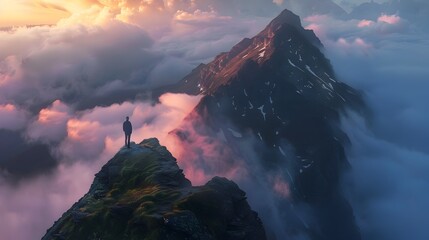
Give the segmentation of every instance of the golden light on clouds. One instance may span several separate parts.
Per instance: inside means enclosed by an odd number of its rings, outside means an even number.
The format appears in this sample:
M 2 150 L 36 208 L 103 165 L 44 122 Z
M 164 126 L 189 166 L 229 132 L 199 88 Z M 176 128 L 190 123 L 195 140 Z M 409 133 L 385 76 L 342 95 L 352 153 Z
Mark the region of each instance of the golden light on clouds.
M 29 25 L 55 24 L 61 19 L 69 16 L 74 12 L 81 10 L 95 4 L 99 4 L 97 0 L 73 0 L 69 1 L 57 0 L 0 0 L 0 27 L 22 26 Z

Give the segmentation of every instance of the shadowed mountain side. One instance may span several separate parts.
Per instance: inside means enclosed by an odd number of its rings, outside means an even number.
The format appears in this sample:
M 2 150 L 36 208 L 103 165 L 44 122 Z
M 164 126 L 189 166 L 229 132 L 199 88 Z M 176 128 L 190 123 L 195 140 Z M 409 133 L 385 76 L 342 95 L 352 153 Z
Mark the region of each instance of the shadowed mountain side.
M 185 93 L 194 95 L 201 94 L 213 94 L 220 86 L 229 84 L 233 78 L 235 78 L 239 70 L 250 62 L 255 62 L 261 64 L 267 61 L 274 53 L 279 43 L 275 43 L 273 39 L 279 39 L 276 32 L 281 31 L 290 35 L 297 35 L 305 41 L 311 43 L 315 48 L 323 46 L 312 30 L 307 30 L 302 27 L 300 17 L 288 10 L 284 10 L 279 16 L 272 20 L 268 26 L 256 36 L 250 39 L 246 38 L 241 41 L 237 44 L 228 52 L 221 53 L 211 62 L 207 64 L 201 64 L 179 82 L 172 86 L 167 86 L 154 90 L 154 98 L 165 92 L 172 92 Z M 299 43 L 300 39 L 294 39 L 294 43 Z M 288 39 L 283 39 L 283 46 L 287 44 L 284 41 Z
M 137 239 L 217 239 L 248 239 L 261 240 L 265 239 L 265 232 L 262 224 L 256 212 L 252 211 L 246 200 L 246 195 L 235 183 L 224 178 L 215 177 L 203 186 L 193 187 L 177 165 L 176 160 L 166 148 L 160 145 L 156 138 L 145 140 L 139 144 L 133 144 L 130 149 L 123 148 L 97 173 L 89 192 L 68 210 L 47 232 L 41 240 L 78 239 L 128 240 Z
M 349 166 L 343 146 L 348 144 L 348 138 L 339 126 L 339 116 L 347 109 L 352 109 L 363 113 L 367 111 L 361 93 L 338 80 L 332 66 L 321 50 L 320 42 L 313 32 L 304 29 L 298 16 L 289 11 L 285 10 L 257 35 L 250 39 L 245 39 L 232 48 L 230 52 L 220 54 L 210 64 L 201 65 L 176 86 L 175 91 L 203 95 L 198 105 L 179 128 L 171 132 L 185 145 L 192 145 L 191 133 L 196 133 L 204 137 L 222 136 L 226 139 L 225 148 L 245 159 L 250 159 L 244 156 L 247 150 L 240 145 L 248 139 L 256 139 L 256 143 L 250 147 L 255 150 L 254 156 L 267 172 L 282 168 L 282 177 L 287 180 L 291 190 L 290 204 L 284 203 L 278 210 L 283 212 L 288 206 L 301 203 L 310 206 L 306 213 L 298 214 L 300 218 L 308 218 L 307 223 L 291 228 L 290 222 L 285 220 L 283 225 L 289 237 L 305 234 L 315 240 L 361 240 L 359 231 L 354 220 L 353 211 L 339 190 L 340 176 Z M 266 226 L 267 232 L 276 230 Z M 298 229 L 306 229 L 302 232 L 296 233 Z

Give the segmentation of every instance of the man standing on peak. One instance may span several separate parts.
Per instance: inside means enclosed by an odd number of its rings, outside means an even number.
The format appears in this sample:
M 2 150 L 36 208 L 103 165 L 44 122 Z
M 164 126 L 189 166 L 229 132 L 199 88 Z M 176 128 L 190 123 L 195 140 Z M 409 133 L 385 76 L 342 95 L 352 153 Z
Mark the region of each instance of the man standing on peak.
M 129 118 L 127 115 L 126 120 L 123 124 L 123 130 L 125 134 L 125 144 L 129 149 L 130 147 L 130 139 L 132 132 L 132 125 L 130 121 L 129 122 Z

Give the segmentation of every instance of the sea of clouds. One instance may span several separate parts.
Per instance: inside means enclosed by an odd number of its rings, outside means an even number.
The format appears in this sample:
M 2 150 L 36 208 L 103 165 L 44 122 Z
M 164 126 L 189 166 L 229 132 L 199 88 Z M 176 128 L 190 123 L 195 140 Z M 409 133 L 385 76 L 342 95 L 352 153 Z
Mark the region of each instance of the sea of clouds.
M 216 54 L 227 50 L 244 37 L 252 37 L 286 6 L 294 7 L 292 1 L 245 0 L 228 3 L 221 1 L 149 1 L 141 3 L 134 1 L 99 1 L 103 4 L 74 13 L 54 26 L 23 27 L 0 32 L 0 201 L 5 204 L 0 205 L 0 231 L 2 239 L 38 239 L 55 220 L 87 191 L 95 173 L 123 144 L 121 124 L 125 116 L 130 116 L 134 126 L 133 140 L 137 142 L 149 137 L 157 137 L 165 144 L 169 145 L 166 135 L 177 126 L 199 101 L 199 97 L 173 94 L 162 95 L 158 103 L 150 102 L 150 90 L 179 80 L 200 63 L 210 61 Z M 340 20 L 327 14 L 302 13 L 304 26 L 315 31 L 322 41 L 339 78 L 363 92 L 373 115 L 363 117 L 350 112 L 343 120 L 343 127 L 353 143 L 347 151 L 353 169 L 344 176 L 344 191 L 353 206 L 358 223 L 365 239 L 429 239 L 429 231 L 423 226 L 429 215 L 427 188 L 429 184 L 428 147 L 429 123 L 427 66 L 429 53 L 427 33 L 420 23 L 408 17 L 406 8 L 394 13 L 378 13 L 370 18 Z M 41 144 L 49 150 L 52 160 L 46 163 L 36 155 L 29 158 L 19 154 L 35 144 Z M 424 9 L 429 9 L 426 2 L 413 0 L 409 4 Z M 192 176 L 191 166 L 182 163 L 190 178 L 198 181 L 199 174 Z M 279 192 L 287 192 L 282 182 L 274 180 Z M 181 152 L 170 143 L 171 152 Z

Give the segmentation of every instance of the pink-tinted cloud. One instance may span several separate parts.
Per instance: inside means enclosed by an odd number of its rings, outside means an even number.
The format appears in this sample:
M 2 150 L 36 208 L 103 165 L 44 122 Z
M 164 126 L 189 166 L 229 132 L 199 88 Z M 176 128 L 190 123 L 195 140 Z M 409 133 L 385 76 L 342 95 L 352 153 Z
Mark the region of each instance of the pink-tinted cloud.
M 200 97 L 196 98 L 195 97 L 184 94 L 179 94 L 167 93 L 161 96 L 160 95 L 159 101 L 164 105 L 171 108 L 176 109 L 182 112 L 188 112 L 188 113 L 195 107 L 197 102 L 195 101 L 196 99 L 200 100 Z
M 286 172 L 288 168 L 280 162 L 277 169 L 267 169 L 263 166 L 267 159 L 258 159 L 258 155 L 257 151 L 264 151 L 266 147 L 260 141 L 255 135 L 250 132 L 243 132 L 238 129 L 231 131 L 234 127 L 226 122 L 220 128 L 212 129 L 206 125 L 206 119 L 197 112 L 193 112 L 190 116 L 187 117 L 177 130 L 170 134 L 170 138 L 166 142 L 169 149 L 177 159 L 179 165 L 184 171 L 187 178 L 191 180 L 194 185 L 200 185 L 205 183 L 213 177 L 218 176 L 226 177 L 238 183 L 241 188 L 246 191 L 249 202 L 255 210 L 257 210 L 267 227 L 266 231 L 276 235 L 277 239 L 285 239 L 287 235 L 282 229 L 289 220 L 278 208 L 288 208 L 286 203 L 290 198 L 290 183 L 283 176 L 288 176 Z M 204 116 L 204 110 L 199 109 L 199 112 Z M 291 148 L 285 148 L 288 153 Z
M 360 38 L 356 38 L 352 41 L 350 41 L 344 38 L 339 38 L 337 42 L 338 42 L 338 44 L 346 48 L 361 47 L 366 49 L 371 47 L 372 46 L 367 43 L 365 42 L 366 41 Z
M 24 128 L 27 122 L 27 119 L 29 114 L 24 110 L 17 108 L 15 105 L 11 104 L 3 104 L 5 105 L 0 105 L 0 129 L 14 130 L 18 130 Z
M 279 175 L 275 177 L 274 178 L 272 182 L 273 182 L 273 188 L 276 194 L 277 194 L 281 197 L 287 199 L 290 197 L 290 190 L 289 183 L 286 181 L 282 179 L 284 178 L 280 175 Z
M 401 18 L 397 15 L 388 15 L 384 14 L 380 16 L 377 20 L 379 22 L 387 23 L 388 24 L 395 25 L 401 22 Z
M 41 109 L 36 120 L 28 126 L 27 133 L 28 137 L 33 140 L 38 140 L 50 142 L 57 142 L 65 138 L 67 134 L 66 127 L 68 119 L 71 117 L 72 111 L 69 106 L 63 103 L 59 100 L 55 100 L 48 108 Z
M 40 238 L 56 219 L 76 201 L 87 192 L 95 174 L 124 144 L 122 126 L 125 116 L 129 116 L 134 128 L 132 137 L 132 141 L 139 143 L 143 138 L 158 137 L 162 144 L 166 144 L 168 133 L 179 125 L 185 116 L 190 113 L 201 97 L 190 96 L 182 94 L 167 94 L 160 97 L 161 103 L 154 105 L 150 103 L 142 102 L 115 104 L 105 107 L 98 107 L 80 112 L 71 116 L 71 108 L 63 102 L 56 101 L 48 107 L 41 110 L 37 118 L 30 128 L 31 136 L 52 139 L 56 139 L 66 133 L 58 147 L 53 148 L 54 153 L 60 158 L 60 165 L 52 175 L 42 176 L 35 179 L 22 181 L 20 185 L 12 187 L 0 181 L 0 201 L 5 204 L 0 205 L 0 227 L 1 239 L 17 239 L 22 240 Z M 17 110 L 16 106 L 10 105 L 0 105 L 0 114 L 3 111 L 12 112 Z M 53 124 L 53 128 L 48 129 L 49 124 Z M 1 114 L 3 120 L 5 115 Z
M 306 22 L 311 23 L 305 27 L 306 29 L 313 30 L 318 37 L 326 37 L 326 33 L 324 24 L 323 23 L 329 20 L 329 16 L 325 15 L 312 15 L 302 19 Z
M 166 142 L 167 146 L 178 160 L 179 166 L 183 168 L 185 174 L 195 185 L 199 185 L 203 184 L 215 176 L 223 176 L 238 181 L 245 179 L 248 174 L 249 167 L 243 158 L 239 156 L 229 147 L 223 131 L 223 129 L 216 133 L 211 132 L 211 130 L 205 128 L 203 121 L 200 115 L 194 112 L 187 117 L 185 121 L 181 123 L 179 129 L 170 134 Z
M 284 0 L 273 0 L 273 4 L 274 3 L 280 6 L 281 5 L 284 3 Z
M 348 39 L 344 37 L 340 37 L 336 40 L 332 39 L 332 32 L 336 31 L 336 30 L 356 27 L 361 28 L 365 26 L 369 26 L 374 22 L 363 20 L 358 23 L 354 27 L 351 22 L 340 21 L 332 18 L 326 15 L 314 15 L 306 18 L 303 20 L 310 23 L 306 28 L 314 31 L 317 36 L 321 39 L 323 43 L 335 48 L 342 50 L 347 53 L 358 51 L 367 54 L 372 47 L 372 45 L 364 40 L 363 38 L 359 37 L 352 39 Z
M 383 15 L 379 17 L 377 21 L 373 21 L 365 19 L 359 20 L 354 19 L 348 20 L 340 20 L 328 15 L 315 15 L 304 18 L 304 22 L 307 29 L 311 29 L 315 32 L 327 49 L 334 50 L 340 54 L 347 55 L 353 54 L 356 55 L 371 55 L 373 50 L 382 47 L 384 41 L 387 35 L 406 32 L 408 28 L 407 22 L 402 20 L 398 15 Z
M 376 23 L 373 21 L 364 19 L 364 20 L 359 21 L 358 25 L 356 25 L 360 28 L 368 27 L 373 25 L 374 24 Z
M 133 126 L 132 140 L 138 143 L 146 138 L 156 137 L 163 141 L 171 130 L 178 126 L 183 119 L 195 106 L 200 98 L 183 94 L 168 94 L 160 96 L 160 104 L 153 106 L 149 103 L 140 102 L 134 103 L 127 102 L 122 104 L 116 104 L 106 107 L 99 107 L 79 113 L 81 115 L 68 120 L 66 128 L 67 136 L 62 142 L 59 151 L 60 156 L 69 160 L 90 160 L 98 156 L 109 147 L 114 149 L 107 149 L 110 151 L 114 151 L 120 148 L 123 144 L 123 134 L 121 125 L 127 115 L 129 116 Z M 109 140 L 111 145 L 107 144 Z
M 70 103 L 78 104 L 86 101 L 92 105 L 98 104 L 92 100 L 95 89 L 100 89 L 117 79 L 121 84 L 117 86 L 116 91 L 126 91 L 130 88 L 142 88 L 145 84 L 144 80 L 136 84 L 136 79 L 145 79 L 144 77 L 163 56 L 151 49 L 152 41 L 143 29 L 116 21 L 112 21 L 105 25 L 90 26 L 73 24 L 67 25 L 45 26 L 30 28 L 21 28 L 8 32 L 0 32 L 0 101 L 10 100 L 25 106 L 39 106 L 59 100 Z M 113 95 L 105 90 L 104 94 Z
M 11 186 L 0 184 L 1 193 L 0 196 L 0 201 L 5 204 L 0 204 L 0 212 L 2 216 L 0 219 L 0 233 L 1 239 L 40 239 L 46 231 L 62 214 L 67 209 L 82 196 L 87 192 L 92 181 L 95 173 L 101 167 L 100 163 L 92 164 L 77 163 L 73 165 L 61 165 L 53 176 L 44 176 L 34 179 L 22 182 L 16 186 Z
M 366 42 L 361 38 L 356 38 L 354 42 L 355 44 L 359 46 L 367 49 L 371 48 L 371 45 Z
M 343 54 L 365 54 L 365 55 L 369 54 L 371 49 L 373 48 L 371 44 L 367 43 L 364 39 L 358 37 L 352 40 L 350 40 L 343 38 L 339 38 L 335 44 L 335 45 L 338 49 L 336 50 L 341 50 Z
M 62 142 L 60 151 L 62 157 L 70 161 L 83 160 L 89 160 L 95 158 L 101 154 L 105 147 L 106 132 L 102 130 L 104 130 L 102 125 L 97 121 L 89 121 L 77 119 L 72 119 L 67 122 L 67 138 Z
M 324 27 L 325 26 L 316 23 L 312 23 L 308 25 L 304 28 L 311 30 L 313 30 L 317 36 L 325 36 L 326 34 Z

